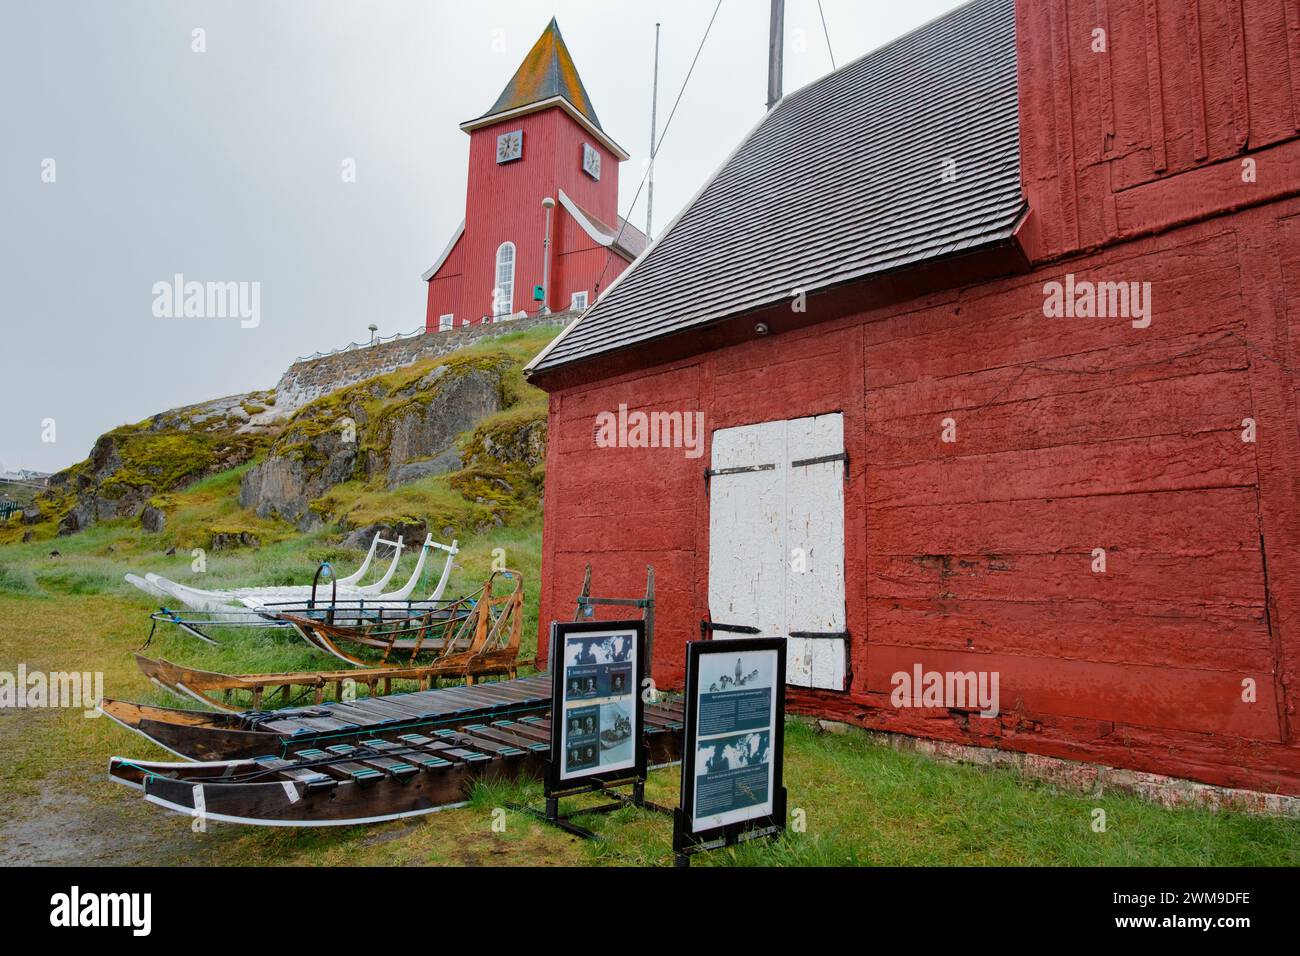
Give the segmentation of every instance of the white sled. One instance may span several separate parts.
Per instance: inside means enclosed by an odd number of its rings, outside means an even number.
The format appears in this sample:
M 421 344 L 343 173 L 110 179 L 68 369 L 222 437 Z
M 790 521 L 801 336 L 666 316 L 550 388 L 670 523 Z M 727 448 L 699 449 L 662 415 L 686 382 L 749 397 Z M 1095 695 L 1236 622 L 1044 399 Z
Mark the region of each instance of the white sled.
M 175 599 L 192 609 L 216 613 L 236 609 L 244 597 L 260 598 L 261 602 L 274 601 L 289 601 L 310 596 L 310 586 L 253 587 L 226 589 L 201 589 L 184 585 L 153 573 L 148 573 L 142 578 L 133 574 L 127 574 L 124 579 L 151 596 Z M 376 534 L 361 566 L 352 574 L 339 579 L 342 598 L 345 593 L 348 599 L 359 599 L 381 593 L 397 569 L 403 545 L 401 537 L 395 542 L 386 541 Z M 386 573 L 379 581 L 367 586 L 356 586 L 369 568 L 380 544 L 393 547 L 394 554 Z
M 429 609 L 443 598 L 458 549 L 456 540 L 446 546 L 427 536 L 414 571 L 402 588 L 389 592 L 381 592 L 395 572 L 403 544 L 401 537 L 394 543 L 376 536 L 364 562 L 356 572 L 316 590 L 306 585 L 252 588 L 212 589 L 195 588 L 152 573 L 143 578 L 131 573 L 125 576 L 128 582 L 153 596 L 176 600 L 190 609 L 210 616 L 211 620 L 189 621 L 182 615 L 164 608 L 159 619 L 169 620 L 210 642 L 197 625 L 281 627 L 283 622 L 266 618 L 266 613 L 314 602 L 317 609 L 338 605 L 366 611 L 403 608 L 415 611 Z M 434 548 L 448 552 L 437 587 L 424 601 L 410 601 L 410 595 L 419 581 L 429 553 Z M 394 557 L 381 581 L 362 587 L 355 586 L 371 563 L 380 544 L 395 548 Z M 196 625 L 192 630 L 186 624 Z

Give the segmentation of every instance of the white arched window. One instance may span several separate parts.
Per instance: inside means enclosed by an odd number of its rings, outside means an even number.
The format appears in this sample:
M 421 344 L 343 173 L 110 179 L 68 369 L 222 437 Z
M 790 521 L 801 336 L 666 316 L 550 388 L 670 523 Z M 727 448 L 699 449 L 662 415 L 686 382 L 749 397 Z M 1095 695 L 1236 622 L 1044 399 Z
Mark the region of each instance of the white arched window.
M 496 254 L 495 285 L 493 296 L 493 318 L 509 316 L 513 309 L 516 249 L 512 241 L 500 244 Z

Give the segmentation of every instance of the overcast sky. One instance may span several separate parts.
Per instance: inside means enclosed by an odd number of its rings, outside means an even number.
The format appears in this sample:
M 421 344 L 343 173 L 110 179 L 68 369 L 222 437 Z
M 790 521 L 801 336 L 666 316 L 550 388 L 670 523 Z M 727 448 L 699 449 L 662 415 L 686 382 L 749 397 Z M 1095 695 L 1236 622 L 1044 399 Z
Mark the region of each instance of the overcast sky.
M 552 15 L 556 16 L 604 129 L 632 154 L 620 173 L 621 211 L 643 226 L 645 193 L 629 215 L 647 157 L 654 22 L 661 22 L 660 131 L 713 11 L 713 0 L 366 0 L 81 0 L 4 1 L 0 49 L 0 312 L 2 317 L 0 469 L 57 470 L 83 458 L 101 432 L 169 408 L 270 386 L 296 356 L 366 338 L 370 322 L 384 334 L 414 330 L 424 323 L 425 284 L 420 279 L 464 214 L 468 137 L 457 124 L 488 109 Z M 768 0 L 725 0 L 660 151 L 655 184 L 655 232 L 668 223 L 765 110 Z M 840 66 L 959 4 L 954 0 L 822 0 L 835 60 Z M 260 324 L 245 329 L 237 318 L 157 318 L 153 287 L 178 273 L 188 280 L 260 283 Z M 787 93 L 831 70 L 816 0 L 787 0 L 785 86 Z M 355 162 L 355 182 L 344 182 L 344 161 Z M 194 30 L 202 29 L 206 51 L 194 52 Z

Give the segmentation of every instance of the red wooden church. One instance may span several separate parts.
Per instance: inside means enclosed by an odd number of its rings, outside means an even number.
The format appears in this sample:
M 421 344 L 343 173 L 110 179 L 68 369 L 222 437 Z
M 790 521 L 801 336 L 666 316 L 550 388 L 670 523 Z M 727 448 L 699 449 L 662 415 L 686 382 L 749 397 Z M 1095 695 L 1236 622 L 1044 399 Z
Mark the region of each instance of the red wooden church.
M 548 311 L 583 310 L 647 246 L 647 237 L 617 214 L 619 164 L 629 155 L 604 132 L 555 20 L 553 18 L 488 113 L 460 125 L 470 136 L 466 216 L 452 234 L 442 254 L 423 276 L 427 284 L 427 332 Z
M 1300 437 L 1300 6 L 1291 0 L 977 0 L 779 101 L 646 254 L 530 366 L 530 380 L 550 393 L 541 621 L 566 617 L 588 561 L 606 593 L 637 594 L 652 563 L 659 595 L 653 665 L 661 685 L 681 681 L 685 641 L 750 629 L 789 638 L 792 707 L 904 734 L 1110 764 L 1260 790 L 1300 793 Z M 1000 704 L 994 716 L 969 702 L 898 699 L 899 676 L 997 674 Z M 651 424 L 602 442 L 597 416 L 621 411 Z M 683 424 L 702 422 L 703 444 L 692 451 Z

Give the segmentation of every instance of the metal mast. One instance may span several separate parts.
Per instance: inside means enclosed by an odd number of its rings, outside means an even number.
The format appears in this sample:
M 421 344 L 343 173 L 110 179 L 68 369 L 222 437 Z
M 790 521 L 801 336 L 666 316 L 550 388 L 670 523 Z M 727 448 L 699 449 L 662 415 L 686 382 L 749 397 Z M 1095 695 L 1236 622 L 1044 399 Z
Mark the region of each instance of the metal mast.
M 784 24 L 784 0 L 771 0 L 769 47 L 769 67 L 767 108 L 770 110 L 776 102 L 780 100 L 783 94 L 783 46 Z
M 654 183 L 654 161 L 656 149 L 657 117 L 657 90 L 658 76 L 660 23 L 656 22 L 656 28 L 652 94 L 651 128 L 650 133 L 650 153 L 647 188 L 646 231 L 647 238 L 652 238 L 653 191 Z

